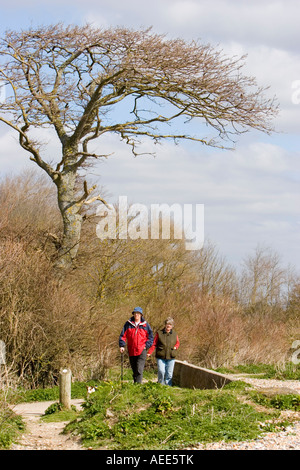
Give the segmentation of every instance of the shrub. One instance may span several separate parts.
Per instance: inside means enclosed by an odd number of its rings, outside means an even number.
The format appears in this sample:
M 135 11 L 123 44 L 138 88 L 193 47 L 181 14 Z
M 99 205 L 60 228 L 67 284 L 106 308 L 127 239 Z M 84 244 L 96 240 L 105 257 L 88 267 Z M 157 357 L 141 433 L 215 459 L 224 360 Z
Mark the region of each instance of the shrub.
M 265 394 L 257 392 L 251 392 L 251 396 L 253 400 L 257 403 L 271 408 L 275 408 L 279 410 L 291 410 L 300 411 L 300 395 L 292 394 L 277 394 L 273 396 L 266 396 Z

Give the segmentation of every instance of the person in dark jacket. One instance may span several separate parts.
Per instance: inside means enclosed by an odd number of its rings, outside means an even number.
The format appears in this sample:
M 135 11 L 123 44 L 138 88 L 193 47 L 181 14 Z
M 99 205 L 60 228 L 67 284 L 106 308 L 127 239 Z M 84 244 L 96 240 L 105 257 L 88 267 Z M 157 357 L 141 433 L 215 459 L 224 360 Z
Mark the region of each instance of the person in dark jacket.
M 172 317 L 168 317 L 165 322 L 165 327 L 157 332 L 154 339 L 153 343 L 148 352 L 147 356 L 149 357 L 156 348 L 156 357 L 158 369 L 158 382 L 167 385 L 172 386 L 172 380 L 175 361 L 176 352 L 180 345 L 179 339 L 177 333 L 174 329 L 174 321 Z
M 133 373 L 133 377 L 134 383 L 142 383 L 143 373 L 148 350 L 151 346 L 153 342 L 153 333 L 149 323 L 146 322 L 143 316 L 143 311 L 141 307 L 137 307 L 132 311 L 133 316 L 125 324 L 119 338 L 119 345 L 121 354 L 124 354 L 126 342 L 128 351 L 130 363 Z

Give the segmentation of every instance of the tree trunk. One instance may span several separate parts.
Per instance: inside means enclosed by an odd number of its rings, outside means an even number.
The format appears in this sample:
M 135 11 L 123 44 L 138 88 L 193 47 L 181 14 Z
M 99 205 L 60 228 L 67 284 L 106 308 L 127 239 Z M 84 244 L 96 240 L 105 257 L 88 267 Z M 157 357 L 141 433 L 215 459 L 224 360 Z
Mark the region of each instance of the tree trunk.
M 78 201 L 78 196 L 76 193 L 76 180 L 77 168 L 73 165 L 74 161 L 70 156 L 64 166 L 64 168 L 55 182 L 57 189 L 58 205 L 62 216 L 63 226 L 63 235 L 56 262 L 57 267 L 66 270 L 72 267 L 73 262 L 76 257 L 79 247 L 82 222 L 82 216 L 80 212 L 82 203 Z

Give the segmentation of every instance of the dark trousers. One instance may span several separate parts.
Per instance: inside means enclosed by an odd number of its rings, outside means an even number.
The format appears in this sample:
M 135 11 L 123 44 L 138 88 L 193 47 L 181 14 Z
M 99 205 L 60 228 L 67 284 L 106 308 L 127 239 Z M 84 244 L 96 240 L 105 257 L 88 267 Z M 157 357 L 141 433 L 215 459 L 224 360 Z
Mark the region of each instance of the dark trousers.
M 129 356 L 130 363 L 133 373 L 133 377 L 134 383 L 142 383 L 143 373 L 144 368 L 147 355 L 147 352 L 145 348 L 142 353 L 140 355 L 136 356 Z

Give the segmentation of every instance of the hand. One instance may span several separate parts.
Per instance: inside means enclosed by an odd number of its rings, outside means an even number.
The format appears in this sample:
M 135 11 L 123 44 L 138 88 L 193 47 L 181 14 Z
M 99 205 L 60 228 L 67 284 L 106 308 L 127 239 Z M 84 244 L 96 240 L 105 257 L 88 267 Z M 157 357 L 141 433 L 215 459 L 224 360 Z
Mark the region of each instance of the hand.
M 125 348 L 124 347 L 120 347 L 120 353 L 123 354 L 125 350 Z

